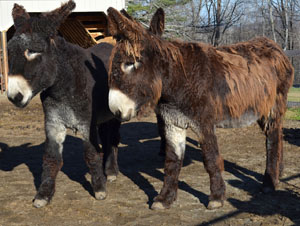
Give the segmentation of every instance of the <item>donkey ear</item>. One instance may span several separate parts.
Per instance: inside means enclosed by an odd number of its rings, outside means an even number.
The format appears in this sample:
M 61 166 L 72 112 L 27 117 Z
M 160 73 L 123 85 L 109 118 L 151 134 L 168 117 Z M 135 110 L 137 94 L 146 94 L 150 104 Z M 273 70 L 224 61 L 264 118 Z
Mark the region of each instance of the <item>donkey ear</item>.
M 69 1 L 61 5 L 62 6 L 52 11 L 45 13 L 44 13 L 40 16 L 45 17 L 51 21 L 57 29 L 59 28 L 60 24 L 64 22 L 65 20 L 76 6 L 76 4 L 73 0 L 69 0 Z
M 138 37 L 142 30 L 141 29 L 142 27 L 137 23 L 134 20 L 127 18 L 127 16 L 122 15 L 119 11 L 111 7 L 107 9 L 108 17 L 108 27 L 110 34 L 114 36 L 115 37 L 120 37 L 128 39 L 134 41 L 136 41 Z
M 133 20 L 133 19 L 128 13 L 125 9 L 122 9 L 120 12 L 127 18 L 131 20 Z
M 165 17 L 164 10 L 162 8 L 158 8 L 154 15 L 153 16 L 150 23 L 149 31 L 156 35 L 161 36 L 163 34 L 165 21 Z
M 13 8 L 12 11 L 12 16 L 14 21 L 14 25 L 16 29 L 20 28 L 21 27 L 27 23 L 27 21 L 30 17 L 30 16 L 26 11 L 23 6 L 19 5 L 15 3 Z

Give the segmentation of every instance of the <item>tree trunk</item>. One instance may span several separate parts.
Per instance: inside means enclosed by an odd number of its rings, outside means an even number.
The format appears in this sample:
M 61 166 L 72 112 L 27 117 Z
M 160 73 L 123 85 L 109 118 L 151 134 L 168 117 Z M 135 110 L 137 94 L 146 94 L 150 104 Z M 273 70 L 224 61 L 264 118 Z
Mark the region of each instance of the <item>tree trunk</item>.
M 221 19 L 221 0 L 217 0 L 216 18 L 216 29 L 214 42 L 214 46 L 218 46 L 220 41 L 220 35 Z
M 270 17 L 271 27 L 274 41 L 277 42 L 275 32 L 275 27 L 274 22 L 272 9 L 271 0 L 268 0 L 269 11 Z
M 282 8 L 285 19 L 285 40 L 284 49 L 285 51 L 288 47 L 289 31 L 289 20 L 287 11 L 288 1 L 289 0 L 285 0 L 284 7 L 283 4 L 283 0 L 281 0 L 283 8 L 283 10 Z

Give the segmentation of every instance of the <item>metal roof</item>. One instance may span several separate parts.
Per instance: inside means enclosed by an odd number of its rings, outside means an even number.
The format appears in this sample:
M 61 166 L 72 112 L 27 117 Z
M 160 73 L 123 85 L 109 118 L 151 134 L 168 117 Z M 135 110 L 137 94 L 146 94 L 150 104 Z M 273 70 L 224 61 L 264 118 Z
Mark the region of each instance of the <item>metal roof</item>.
M 13 25 L 13 21 L 11 13 L 14 3 L 20 4 L 29 12 L 45 12 L 50 11 L 59 7 L 63 3 L 68 0 L 0 0 L 0 31 L 7 30 Z M 76 4 L 76 9 L 72 12 L 99 12 L 101 11 L 106 13 L 106 11 L 109 7 L 113 7 L 119 10 L 125 8 L 125 0 L 74 0 Z

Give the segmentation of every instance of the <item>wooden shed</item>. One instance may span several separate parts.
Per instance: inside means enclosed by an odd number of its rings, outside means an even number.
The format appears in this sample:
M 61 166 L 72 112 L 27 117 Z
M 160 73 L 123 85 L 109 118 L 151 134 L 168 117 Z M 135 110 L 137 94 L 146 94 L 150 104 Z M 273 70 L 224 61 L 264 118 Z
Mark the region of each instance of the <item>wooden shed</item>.
M 109 7 L 113 7 L 119 10 L 125 8 L 125 0 L 74 0 L 76 3 L 76 8 L 63 24 L 59 29 L 59 33 L 68 41 L 86 48 L 90 47 L 101 42 L 113 42 L 112 38 L 107 36 L 106 29 L 107 24 L 106 11 Z M 13 35 L 15 31 L 11 14 L 14 3 L 16 3 L 24 6 L 28 13 L 32 16 L 36 16 L 42 12 L 50 11 L 58 7 L 68 0 L 0 0 L 0 30 L 1 34 L 0 45 L 0 80 L 1 92 L 5 91 L 7 86 L 8 65 L 7 54 L 7 42 Z

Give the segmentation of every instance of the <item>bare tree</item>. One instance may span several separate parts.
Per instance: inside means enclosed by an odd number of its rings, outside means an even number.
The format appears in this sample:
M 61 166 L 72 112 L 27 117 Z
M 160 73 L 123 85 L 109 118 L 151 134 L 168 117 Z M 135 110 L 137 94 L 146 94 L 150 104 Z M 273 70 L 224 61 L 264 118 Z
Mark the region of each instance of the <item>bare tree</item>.
M 271 26 L 273 36 L 273 40 L 276 42 L 277 42 L 275 31 L 275 26 L 274 22 L 273 13 L 272 1 L 270 0 L 268 0 L 269 15 Z
M 200 20 L 201 22 L 201 18 L 200 14 L 203 7 L 203 0 L 195 1 L 191 0 L 193 1 L 190 1 L 191 15 L 191 25 L 192 29 L 191 36 L 193 39 L 196 39 L 195 35 L 196 33 L 196 28 L 195 30 L 197 24 L 198 24 Z
M 243 15 L 243 8 L 244 0 L 227 0 L 223 1 L 219 0 L 208 0 L 205 2 L 207 11 L 207 24 L 199 29 L 205 28 L 201 32 L 207 32 L 211 34 L 211 39 L 210 37 L 211 42 L 214 46 L 218 46 L 222 42 L 222 38 L 226 31 L 240 20 Z

